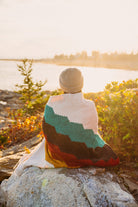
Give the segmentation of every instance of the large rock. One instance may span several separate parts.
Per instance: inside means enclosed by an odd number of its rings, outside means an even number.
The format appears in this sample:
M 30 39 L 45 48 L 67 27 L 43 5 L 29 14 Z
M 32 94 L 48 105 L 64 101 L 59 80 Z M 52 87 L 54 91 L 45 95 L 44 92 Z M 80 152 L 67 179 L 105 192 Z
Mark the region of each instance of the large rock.
M 122 189 L 117 181 L 117 176 L 98 168 L 68 169 L 64 168 L 54 169 L 42 169 L 35 167 L 30 167 L 25 169 L 22 175 L 18 178 L 14 173 L 8 180 L 4 180 L 1 185 L 0 194 L 0 199 L 1 205 L 5 203 L 10 207 L 60 207 L 110 207 L 136 207 L 137 205 L 134 200 L 133 196 L 126 191 Z

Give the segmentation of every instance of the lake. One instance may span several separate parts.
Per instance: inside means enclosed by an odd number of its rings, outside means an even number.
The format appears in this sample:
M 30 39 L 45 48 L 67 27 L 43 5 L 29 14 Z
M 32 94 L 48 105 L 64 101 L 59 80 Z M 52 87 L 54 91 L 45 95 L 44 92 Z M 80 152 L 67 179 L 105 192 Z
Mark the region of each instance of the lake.
M 90 67 L 83 67 L 77 66 L 82 72 L 82 73 L 84 77 L 84 85 L 83 92 L 96 92 L 104 90 L 104 88 L 106 84 L 111 82 L 112 81 L 118 81 L 120 82 L 124 80 L 134 79 L 138 78 L 138 71 L 133 71 L 117 69 L 96 68 Z M 34 63 L 33 66 L 33 73 L 32 73 L 34 81 L 36 81 L 43 80 L 41 81 L 47 80 L 47 81 L 46 85 L 42 88 L 45 90 L 54 90 L 58 88 L 59 88 L 58 80 L 59 76 L 59 75 L 64 69 L 70 67 L 68 66 L 62 66 L 50 64 L 38 63 Z M 15 84 L 21 84 L 23 79 L 20 73 L 17 69 L 17 64 L 21 64 L 21 62 L 9 61 L 0 61 L 0 89 L 15 90 Z

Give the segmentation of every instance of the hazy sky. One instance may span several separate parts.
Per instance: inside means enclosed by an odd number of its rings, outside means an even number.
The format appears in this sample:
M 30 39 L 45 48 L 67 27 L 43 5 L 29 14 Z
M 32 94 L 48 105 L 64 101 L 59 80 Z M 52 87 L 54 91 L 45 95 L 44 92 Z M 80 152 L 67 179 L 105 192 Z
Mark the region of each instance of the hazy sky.
M 90 55 L 92 50 L 98 50 L 102 52 L 107 52 L 114 51 L 123 52 L 121 51 L 129 52 L 133 51 L 138 53 L 138 0 L 0 0 L 0 58 L 20 58 L 27 57 L 32 58 L 51 57 L 59 53 L 69 54 L 79 52 L 86 50 Z

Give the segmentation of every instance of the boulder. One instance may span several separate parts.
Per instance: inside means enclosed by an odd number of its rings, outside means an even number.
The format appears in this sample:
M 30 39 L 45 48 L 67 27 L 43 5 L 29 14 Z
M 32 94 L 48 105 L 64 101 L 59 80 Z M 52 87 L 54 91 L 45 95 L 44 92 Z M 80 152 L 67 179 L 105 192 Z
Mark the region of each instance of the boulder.
M 31 167 L 24 169 L 23 173 L 19 178 L 14 172 L 8 180 L 3 181 L 0 187 L 0 201 L 1 205 L 9 207 L 31 207 L 35 206 L 40 207 L 78 207 L 123 207 L 136 207 L 137 205 L 132 195 L 126 190 L 122 189 L 117 181 L 118 177 L 113 173 L 107 172 L 103 169 L 99 168 L 91 168 L 69 169 L 65 168 L 49 169 L 42 169 L 35 167 Z

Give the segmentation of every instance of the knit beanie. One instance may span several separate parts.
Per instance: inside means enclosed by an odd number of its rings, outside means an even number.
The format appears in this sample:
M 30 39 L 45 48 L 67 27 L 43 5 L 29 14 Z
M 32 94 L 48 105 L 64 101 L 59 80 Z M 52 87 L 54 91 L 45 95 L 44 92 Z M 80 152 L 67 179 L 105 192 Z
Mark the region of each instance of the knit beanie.
M 82 74 L 80 70 L 76 68 L 70 68 L 66 69 L 60 74 L 59 81 L 60 86 L 63 91 L 69 93 L 76 93 L 80 91 L 81 91 L 81 90 L 83 86 L 83 78 Z

